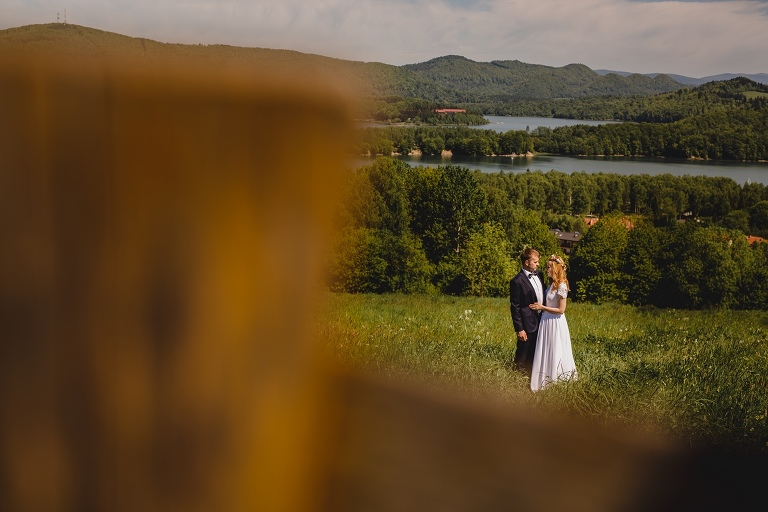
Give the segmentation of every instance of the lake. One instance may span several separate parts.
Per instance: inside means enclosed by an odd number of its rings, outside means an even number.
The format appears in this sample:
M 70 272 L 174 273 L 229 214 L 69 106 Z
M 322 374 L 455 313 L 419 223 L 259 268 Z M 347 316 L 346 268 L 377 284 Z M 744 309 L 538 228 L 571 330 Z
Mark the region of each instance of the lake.
M 454 164 L 488 173 L 507 172 L 546 171 L 555 170 L 570 174 L 574 172 L 601 173 L 609 173 L 626 175 L 639 174 L 657 175 L 662 174 L 719 177 L 727 177 L 742 185 L 746 183 L 760 183 L 768 185 L 768 162 L 709 161 L 642 157 L 583 157 L 561 156 L 507 157 L 473 157 L 469 156 L 433 157 L 423 156 L 402 156 L 396 157 L 413 166 L 423 165 L 433 167 L 440 165 Z M 512 130 L 532 130 L 540 126 L 552 128 L 580 124 L 600 125 L 607 122 L 531 117 L 485 116 L 492 124 L 472 127 L 479 129 L 491 129 L 501 132 Z M 368 165 L 374 157 L 356 157 L 352 163 L 353 166 Z
M 570 126 L 580 124 L 584 124 L 592 126 L 611 123 L 615 123 L 620 121 L 604 121 L 582 120 L 564 119 L 536 117 L 494 116 L 483 116 L 491 124 L 468 126 L 471 128 L 485 130 L 493 130 L 502 133 L 511 130 L 521 130 L 526 131 L 533 130 L 538 127 L 542 127 L 555 128 L 563 126 Z M 360 128 L 382 128 L 394 126 L 386 124 L 362 121 L 356 124 Z M 395 125 L 396 126 L 413 126 L 415 125 L 403 125 Z
M 619 122 L 617 121 L 603 121 L 581 120 L 533 117 L 492 116 L 491 116 L 482 116 L 492 124 L 486 125 L 472 126 L 472 128 L 483 129 L 490 129 L 501 133 L 511 130 L 517 130 L 530 131 L 540 127 L 554 128 L 581 124 L 593 126 Z
M 460 156 L 447 157 L 415 156 L 398 156 L 397 158 L 413 166 L 433 166 L 453 164 L 488 173 L 509 172 L 516 173 L 539 170 L 543 172 L 555 170 L 569 174 L 576 172 L 621 174 L 625 175 L 640 174 L 657 175 L 661 174 L 719 177 L 729 177 L 742 186 L 746 183 L 760 183 L 768 185 L 768 163 L 717 161 L 698 161 L 656 158 L 634 157 L 580 157 L 558 156 L 510 157 L 482 157 Z M 369 164 L 373 161 L 374 157 L 357 157 L 352 165 L 356 167 Z

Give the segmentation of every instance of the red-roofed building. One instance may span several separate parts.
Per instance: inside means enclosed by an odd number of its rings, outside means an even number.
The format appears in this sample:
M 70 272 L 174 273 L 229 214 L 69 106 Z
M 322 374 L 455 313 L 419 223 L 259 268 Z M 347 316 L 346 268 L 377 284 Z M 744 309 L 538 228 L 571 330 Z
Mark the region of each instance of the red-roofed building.
M 434 112 L 442 114 L 455 113 L 466 113 L 466 109 L 452 109 L 449 108 L 445 109 L 435 109 Z
M 593 215 L 588 215 L 584 217 L 585 226 L 590 227 L 594 225 L 598 222 L 599 218 L 597 216 Z
M 598 216 L 592 215 L 585 215 L 584 218 L 584 222 L 587 228 L 594 226 L 599 220 Z M 630 217 L 625 217 L 620 220 L 628 230 L 634 229 L 635 225 Z
M 768 240 L 765 239 L 761 237 L 747 235 L 747 240 L 749 245 L 752 245 L 756 243 L 763 243 L 768 242 Z

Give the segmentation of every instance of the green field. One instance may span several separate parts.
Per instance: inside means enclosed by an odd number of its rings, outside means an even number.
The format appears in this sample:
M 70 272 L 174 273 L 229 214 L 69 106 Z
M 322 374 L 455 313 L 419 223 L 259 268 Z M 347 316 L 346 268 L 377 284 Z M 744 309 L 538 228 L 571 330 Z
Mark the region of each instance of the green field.
M 511 367 L 515 346 L 507 300 L 445 296 L 329 294 L 325 296 L 315 334 L 329 356 L 345 365 L 398 379 L 410 379 L 461 392 L 481 400 L 496 400 L 564 411 L 604 424 L 615 424 L 664 435 L 691 446 L 701 446 L 742 454 L 768 454 L 768 312 L 715 310 L 697 311 L 642 309 L 624 305 L 568 303 L 567 315 L 580 379 L 574 382 L 560 383 L 536 394 L 529 392 L 526 378 Z

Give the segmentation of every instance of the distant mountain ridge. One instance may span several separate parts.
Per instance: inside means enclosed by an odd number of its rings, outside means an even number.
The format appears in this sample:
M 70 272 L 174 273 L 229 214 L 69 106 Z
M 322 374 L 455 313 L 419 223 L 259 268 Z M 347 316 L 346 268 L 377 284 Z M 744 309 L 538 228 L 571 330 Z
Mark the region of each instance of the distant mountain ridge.
M 143 62 L 156 61 L 195 62 L 205 65 L 243 66 L 256 71 L 280 68 L 287 68 L 305 73 L 326 73 L 350 85 L 362 96 L 417 98 L 448 104 L 508 103 L 515 101 L 605 96 L 651 95 L 680 89 L 683 84 L 666 75 L 616 74 L 600 74 L 581 64 L 571 64 L 561 67 L 524 63 L 517 60 L 504 60 L 489 62 L 476 62 L 462 56 L 450 55 L 411 65 L 396 66 L 373 62 L 350 61 L 288 50 L 237 47 L 225 45 L 197 45 L 164 43 L 142 38 L 136 38 L 72 24 L 52 23 L 0 30 L 0 50 L 22 55 L 26 52 L 41 51 L 57 54 L 70 54 L 94 56 L 119 56 Z
M 626 96 L 636 94 L 655 94 L 679 89 L 681 84 L 664 75 L 651 78 L 643 75 L 634 75 L 626 77 L 610 76 L 601 76 L 583 64 L 571 64 L 561 67 L 555 67 L 525 63 L 518 60 L 510 60 L 486 62 L 476 62 L 461 56 L 450 55 L 433 59 L 426 62 L 402 66 L 403 70 L 411 73 L 429 89 L 425 93 L 441 91 L 449 96 L 450 100 L 458 103 L 499 102 L 518 100 L 573 98 L 601 95 Z M 426 99 L 439 99 L 435 97 L 422 96 Z
M 764 84 L 768 84 L 768 73 L 762 73 L 752 74 L 744 73 L 725 73 L 721 74 L 699 78 L 695 78 L 674 74 L 667 74 L 665 75 L 680 83 L 686 85 L 692 85 L 696 86 L 713 81 L 724 81 L 739 77 L 744 77 L 756 82 Z M 596 69 L 595 72 L 604 76 L 612 73 L 626 77 L 635 74 L 631 72 L 600 69 Z M 648 73 L 644 75 L 653 78 L 660 75 L 660 73 Z

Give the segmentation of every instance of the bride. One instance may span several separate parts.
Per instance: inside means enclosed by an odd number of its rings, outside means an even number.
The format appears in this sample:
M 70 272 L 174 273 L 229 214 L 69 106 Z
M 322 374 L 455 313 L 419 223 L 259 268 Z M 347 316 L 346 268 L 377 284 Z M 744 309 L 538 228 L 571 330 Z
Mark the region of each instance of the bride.
M 553 255 L 547 261 L 546 270 L 551 282 L 545 293 L 544 304 L 535 303 L 528 306 L 533 310 L 542 311 L 531 377 L 531 390 L 535 392 L 558 380 L 577 379 L 577 373 L 572 351 L 569 329 L 564 313 L 566 308 L 566 302 L 569 289 L 566 274 L 566 265 L 560 257 Z

